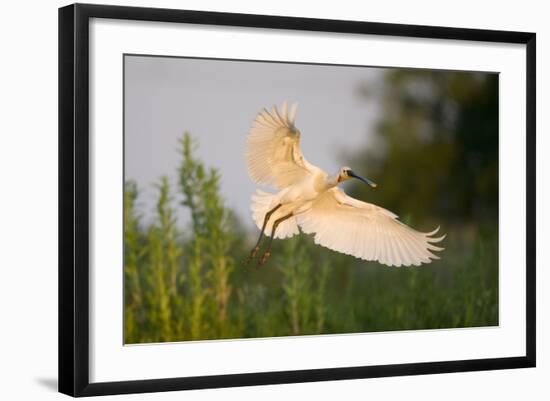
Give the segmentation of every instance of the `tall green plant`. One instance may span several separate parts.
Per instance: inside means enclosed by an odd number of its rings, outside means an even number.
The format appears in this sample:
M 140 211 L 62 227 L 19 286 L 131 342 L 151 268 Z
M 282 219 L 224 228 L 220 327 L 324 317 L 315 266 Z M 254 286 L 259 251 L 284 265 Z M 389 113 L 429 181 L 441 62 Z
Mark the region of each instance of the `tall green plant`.
M 196 335 L 200 335 L 202 328 L 206 322 L 211 336 L 224 337 L 228 332 L 227 317 L 231 291 L 229 281 L 230 275 L 234 267 L 234 262 L 229 253 L 233 239 L 228 222 L 228 212 L 219 193 L 220 179 L 219 173 L 213 168 L 207 169 L 201 161 L 195 158 L 193 153 L 195 149 L 191 136 L 187 132 L 180 141 L 182 161 L 179 170 L 179 183 L 184 199 L 182 203 L 190 209 L 192 219 L 193 235 L 191 250 L 192 254 L 190 259 L 194 277 L 191 290 L 192 303 L 194 304 L 192 318 L 197 329 Z M 202 321 L 208 311 L 208 322 Z
M 139 225 L 139 216 L 137 215 L 135 203 L 138 196 L 138 192 L 137 185 L 133 182 L 129 182 L 125 184 L 124 199 L 124 223 L 125 227 L 124 236 L 124 270 L 125 286 L 124 290 L 125 302 L 125 308 L 124 312 L 125 320 L 125 342 L 137 342 L 143 330 L 141 326 L 143 319 L 141 315 L 143 304 L 143 294 L 141 282 L 142 275 L 139 269 L 142 264 L 143 252 L 141 246 L 143 242 L 142 236 Z
M 284 241 L 282 254 L 278 260 L 279 268 L 283 275 L 282 290 L 283 288 L 285 311 L 288 318 L 290 333 L 293 335 L 319 333 L 323 330 L 325 318 L 325 306 L 324 291 L 329 267 L 322 262 L 320 271 L 315 271 L 312 260 L 311 253 L 307 252 L 308 247 L 306 243 L 308 237 L 297 236 Z
M 159 195 L 156 207 L 156 221 L 149 227 L 148 234 L 147 248 L 149 274 L 147 276 L 149 289 L 147 296 L 149 311 L 148 315 L 150 326 L 162 329 L 153 331 L 149 334 L 157 341 L 170 341 L 180 338 L 184 335 L 184 323 L 176 317 L 182 313 L 184 306 L 180 287 L 183 282 L 184 277 L 181 266 L 182 247 L 179 241 L 179 234 L 176 228 L 176 221 L 175 211 L 171 205 L 170 187 L 167 177 L 162 177 L 158 185 Z

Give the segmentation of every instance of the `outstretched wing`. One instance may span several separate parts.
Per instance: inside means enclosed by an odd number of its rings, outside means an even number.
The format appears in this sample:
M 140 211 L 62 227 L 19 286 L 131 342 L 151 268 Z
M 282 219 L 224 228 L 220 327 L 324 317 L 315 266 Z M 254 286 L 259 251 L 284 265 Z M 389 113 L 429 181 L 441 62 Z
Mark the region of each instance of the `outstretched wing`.
M 444 249 L 432 245 L 442 240 L 445 236 L 437 238 L 431 237 L 437 232 L 439 228 L 430 233 L 422 233 L 415 230 L 397 220 L 397 216 L 391 212 L 375 205 L 360 201 L 348 196 L 340 188 L 335 187 L 327 191 L 313 202 L 309 210 L 297 216 L 298 223 L 305 233 L 313 233 L 315 243 L 345 254 L 351 255 L 364 260 L 375 261 L 391 266 L 400 266 L 419 265 L 423 263 L 430 263 L 432 259 L 440 259 L 430 251 L 440 251 Z
M 256 183 L 261 184 L 271 185 L 281 189 L 299 181 L 309 174 L 313 173 L 316 168 L 306 161 L 302 154 L 300 147 L 300 133 L 294 125 L 296 110 L 295 104 L 289 112 L 286 101 L 282 106 L 280 111 L 274 106 L 270 112 L 265 109 L 258 114 L 247 137 L 246 150 L 246 159 L 249 175 Z

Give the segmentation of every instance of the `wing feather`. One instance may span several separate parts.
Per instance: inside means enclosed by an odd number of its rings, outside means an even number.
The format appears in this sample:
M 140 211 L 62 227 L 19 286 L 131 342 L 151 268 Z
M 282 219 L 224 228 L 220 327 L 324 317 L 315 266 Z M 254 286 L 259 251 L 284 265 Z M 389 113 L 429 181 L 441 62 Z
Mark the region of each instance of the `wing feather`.
M 296 106 L 292 107 L 289 114 L 287 102 L 282 105 L 280 112 L 274 105 L 271 112 L 264 108 L 257 116 L 253 123 L 247 138 L 246 149 L 246 161 L 249 174 L 253 181 L 259 184 L 271 185 L 280 189 L 292 185 L 318 170 L 305 159 L 300 148 L 300 133 L 294 125 Z
M 311 208 L 297 216 L 297 221 L 303 232 L 313 234 L 315 243 L 339 252 L 357 257 L 366 260 L 376 261 L 391 266 L 402 266 L 419 265 L 440 258 L 431 252 L 444 250 L 432 244 L 442 241 L 445 236 L 435 238 L 431 236 L 437 232 L 425 233 L 419 232 L 399 221 L 396 215 L 389 211 L 378 206 L 357 200 L 347 196 L 340 188 L 335 187 L 318 197 L 312 204 Z
M 297 108 L 297 103 L 294 103 L 289 111 L 288 120 L 291 125 L 294 125 L 296 116 Z

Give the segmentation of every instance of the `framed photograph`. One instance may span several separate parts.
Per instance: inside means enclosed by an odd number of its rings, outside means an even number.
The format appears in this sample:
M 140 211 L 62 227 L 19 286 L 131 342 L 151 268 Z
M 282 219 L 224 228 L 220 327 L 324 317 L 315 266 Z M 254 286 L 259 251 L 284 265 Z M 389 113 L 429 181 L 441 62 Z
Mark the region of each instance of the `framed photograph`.
M 533 367 L 535 358 L 535 33 L 223 13 L 77 4 L 59 9 L 59 391 L 74 396 L 82 396 Z

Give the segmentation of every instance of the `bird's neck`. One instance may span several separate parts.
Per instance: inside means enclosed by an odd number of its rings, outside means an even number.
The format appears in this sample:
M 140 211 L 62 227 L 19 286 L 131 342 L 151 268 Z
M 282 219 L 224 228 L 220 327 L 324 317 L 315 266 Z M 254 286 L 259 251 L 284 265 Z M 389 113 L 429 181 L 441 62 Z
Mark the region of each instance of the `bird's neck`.
M 329 189 L 334 187 L 337 186 L 340 181 L 340 177 L 338 173 L 336 175 L 330 176 L 326 179 L 325 186 L 326 184 L 326 189 Z

